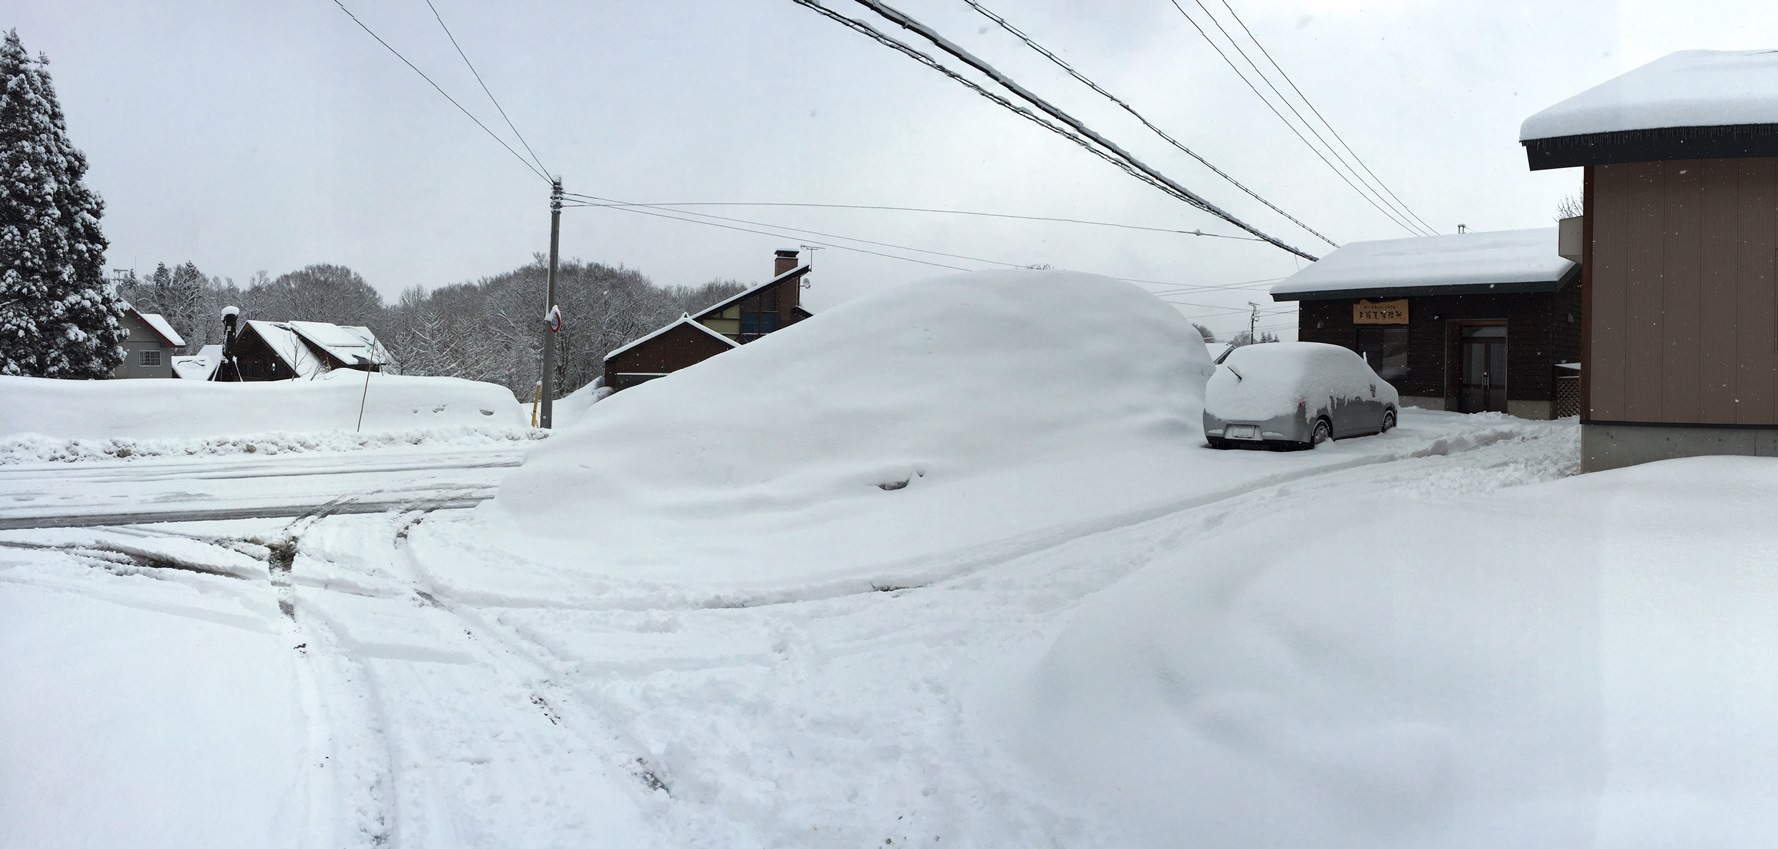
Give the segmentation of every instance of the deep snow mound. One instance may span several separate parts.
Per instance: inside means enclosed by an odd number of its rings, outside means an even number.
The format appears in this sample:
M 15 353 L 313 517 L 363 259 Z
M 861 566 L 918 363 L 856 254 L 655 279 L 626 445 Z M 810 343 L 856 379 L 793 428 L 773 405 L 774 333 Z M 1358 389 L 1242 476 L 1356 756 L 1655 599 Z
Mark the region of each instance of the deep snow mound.
M 869 515 L 876 528 L 827 534 L 835 552 L 854 559 L 920 548 L 916 541 L 943 541 L 947 523 L 1018 523 L 1021 508 L 1033 523 L 1067 518 L 1068 481 L 1039 477 L 1023 481 L 1030 504 L 969 504 L 968 481 L 1073 462 L 1085 470 L 1108 458 L 1194 440 L 1205 380 L 1212 369 L 1198 333 L 1177 312 L 1133 285 L 1090 275 L 1050 271 L 1009 271 L 942 277 L 863 297 L 687 370 L 615 394 L 537 450 L 504 482 L 495 507 L 530 534 L 587 541 L 596 555 L 647 559 L 652 552 L 684 562 L 701 544 L 707 554 L 774 548 L 793 558 L 799 554 L 794 538 L 819 539 L 825 523 Z
M 1778 602 L 1778 536 L 1768 518 L 1778 495 L 1778 460 L 1713 457 L 1663 462 L 1459 500 L 1406 495 L 1329 504 L 1305 526 L 1302 517 L 1254 521 L 1204 545 L 1160 559 L 1085 602 L 1043 658 L 1002 692 L 997 727 L 1069 799 L 1098 807 L 1127 831 L 1116 845 L 1224 847 L 1311 846 L 1350 849 L 1427 847 L 1769 845 L 1778 825 L 1778 735 L 1769 719 L 1778 711 L 1778 627 L 1769 613 Z
M 339 370 L 313 379 L 252 383 L 217 383 L 167 379 L 80 381 L 0 376 L 0 435 L 37 434 L 57 440 L 157 439 L 199 440 L 248 434 L 356 431 L 362 402 L 364 432 L 466 426 L 522 426 L 527 424 L 511 391 L 497 385 L 454 378 L 372 374 L 351 370 Z

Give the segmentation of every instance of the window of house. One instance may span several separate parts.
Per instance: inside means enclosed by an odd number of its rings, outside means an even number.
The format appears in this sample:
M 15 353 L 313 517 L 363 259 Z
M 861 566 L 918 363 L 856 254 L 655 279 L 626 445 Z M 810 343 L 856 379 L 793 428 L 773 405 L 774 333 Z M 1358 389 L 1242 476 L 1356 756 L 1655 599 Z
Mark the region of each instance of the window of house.
M 741 304 L 739 335 L 743 342 L 768 334 L 778 329 L 778 316 L 775 292 L 766 292 L 749 299 Z
M 1357 350 L 1377 374 L 1385 380 L 1394 380 L 1406 375 L 1409 369 L 1408 358 L 1408 327 L 1389 326 L 1385 327 L 1358 327 Z
M 139 364 L 143 367 L 158 367 L 162 365 L 162 352 L 158 350 L 146 350 L 139 352 L 141 353 Z

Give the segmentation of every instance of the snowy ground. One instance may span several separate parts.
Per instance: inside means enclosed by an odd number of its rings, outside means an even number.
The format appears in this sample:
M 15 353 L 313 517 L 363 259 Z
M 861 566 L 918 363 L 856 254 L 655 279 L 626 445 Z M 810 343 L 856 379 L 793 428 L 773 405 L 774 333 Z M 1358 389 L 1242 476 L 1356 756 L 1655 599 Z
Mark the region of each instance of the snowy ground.
M 591 581 L 578 592 L 535 597 L 489 594 L 480 585 L 501 583 L 499 563 L 467 581 L 466 558 L 414 541 L 455 514 L 415 512 L 0 533 L 0 679 L 33 682 L 0 699 L 0 819 L 13 824 L 5 845 L 507 846 L 1026 845 L 1119 845 L 1093 811 L 1055 792 L 977 717 L 985 681 L 1040 654 L 1084 600 L 1148 564 L 1240 525 L 1406 491 L 1451 498 L 1564 475 L 1575 453 L 1574 427 L 1411 411 L 1393 435 L 1342 442 L 1311 454 L 1209 453 L 1204 458 L 1256 466 L 1256 483 L 1176 492 L 1170 504 L 934 557 L 923 586 L 835 593 L 830 586 L 771 604 L 678 585 Z
M 1174 311 L 1126 285 L 1052 271 L 949 278 L 858 301 L 685 371 L 570 413 L 547 442 L 359 448 L 347 453 L 109 459 L 0 468 L 0 536 L 0 769 L 0 846 L 811 847 L 907 846 L 1232 847 L 1769 846 L 1778 832 L 1778 626 L 1769 614 L 1778 599 L 1778 460 L 1709 457 L 1576 477 L 1577 425 L 1405 409 L 1397 430 L 1290 454 L 1208 450 L 1196 420 L 1207 366 L 1199 336 Z M 200 497 L 268 513 L 243 520 L 26 529 Z M 391 420 L 430 415 L 419 383 Z

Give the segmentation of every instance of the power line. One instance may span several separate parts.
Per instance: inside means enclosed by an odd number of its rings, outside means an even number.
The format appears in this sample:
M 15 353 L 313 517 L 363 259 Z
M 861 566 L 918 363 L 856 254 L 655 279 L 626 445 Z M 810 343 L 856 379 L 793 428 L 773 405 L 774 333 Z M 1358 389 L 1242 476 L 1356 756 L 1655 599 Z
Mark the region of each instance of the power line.
M 565 208 L 601 208 L 731 230 L 781 238 L 801 238 L 791 237 L 787 234 L 677 216 L 630 206 L 611 206 L 600 204 L 564 204 Z M 809 240 L 819 246 L 862 253 L 930 266 L 965 272 L 971 269 L 940 263 L 883 253 L 866 249 Z
M 778 202 L 665 202 L 661 203 L 615 204 L 660 208 L 699 207 L 762 207 L 863 210 L 925 213 L 1076 224 L 1152 232 L 1258 242 L 1262 240 L 1255 237 L 1207 232 L 1200 230 L 1185 230 L 1060 217 L 1024 215 L 967 210 L 856 204 Z
M 1344 182 L 1375 208 L 1399 226 L 1416 235 L 1424 235 L 1410 223 L 1404 220 L 1381 204 L 1357 184 L 1338 167 L 1267 99 L 1240 69 L 1177 0 L 1168 0 L 1270 111 Z
M 334 0 L 337 6 L 361 28 L 427 82 L 454 106 L 517 159 L 529 170 L 547 183 L 551 182 L 549 177 L 526 160 L 495 134 L 484 124 L 447 93 L 435 82 L 404 56 L 362 22 L 343 4 L 342 0 Z
M 1279 248 L 1314 261 L 1315 257 L 1247 224 L 1149 167 L 1093 131 L 910 18 L 873 0 L 858 0 L 880 14 L 919 35 L 992 78 L 997 83 L 1065 125 L 1068 129 L 1052 124 L 1026 109 L 966 78 L 923 53 L 880 32 L 866 23 L 841 15 L 813 0 L 793 0 L 798 3 L 927 65 L 1000 105 L 1072 141 L 1130 174 L 1188 204 L 1210 213 Z
M 1338 248 L 1338 244 L 1258 194 L 1175 139 L 1138 112 L 1127 102 L 1111 93 L 1073 67 L 1060 57 L 1040 44 L 999 15 L 988 9 L 977 0 L 964 0 L 967 4 L 1094 91 L 1119 106 L 1160 137 L 1239 189 L 1331 246 Z
M 545 174 L 549 173 L 526 140 L 513 123 L 486 84 L 473 64 L 468 58 L 447 26 L 431 0 L 426 0 L 428 6 L 455 48 L 503 119 L 535 162 L 539 171 Z
M 839 239 L 939 256 L 1013 268 L 1026 267 L 1021 264 L 917 248 L 782 225 L 771 225 L 760 222 L 702 213 L 687 211 L 683 214 L 717 220 L 759 226 L 769 226 L 794 233 L 805 233 L 823 237 Z M 656 208 L 652 205 L 631 203 L 575 193 L 563 193 L 570 198 L 590 200 L 595 202 L 574 205 L 614 208 L 636 208 L 641 207 Z
M 1352 157 L 1370 176 L 1376 185 L 1394 199 L 1398 207 L 1412 216 L 1418 222 L 1436 233 L 1437 231 L 1403 202 L 1370 168 L 1319 111 L 1295 83 L 1252 32 L 1227 0 L 1221 0 L 1222 4 L 1248 37 L 1302 101 L 1340 143 Z

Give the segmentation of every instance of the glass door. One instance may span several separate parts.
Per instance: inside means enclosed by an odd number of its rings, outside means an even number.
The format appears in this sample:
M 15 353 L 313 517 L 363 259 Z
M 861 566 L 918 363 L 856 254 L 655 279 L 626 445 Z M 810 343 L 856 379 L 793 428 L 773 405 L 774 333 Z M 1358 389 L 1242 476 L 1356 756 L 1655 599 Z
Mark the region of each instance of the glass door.
M 1506 411 L 1507 351 L 1507 328 L 1503 325 L 1467 325 L 1461 327 L 1460 352 L 1461 357 L 1458 406 L 1460 412 Z

